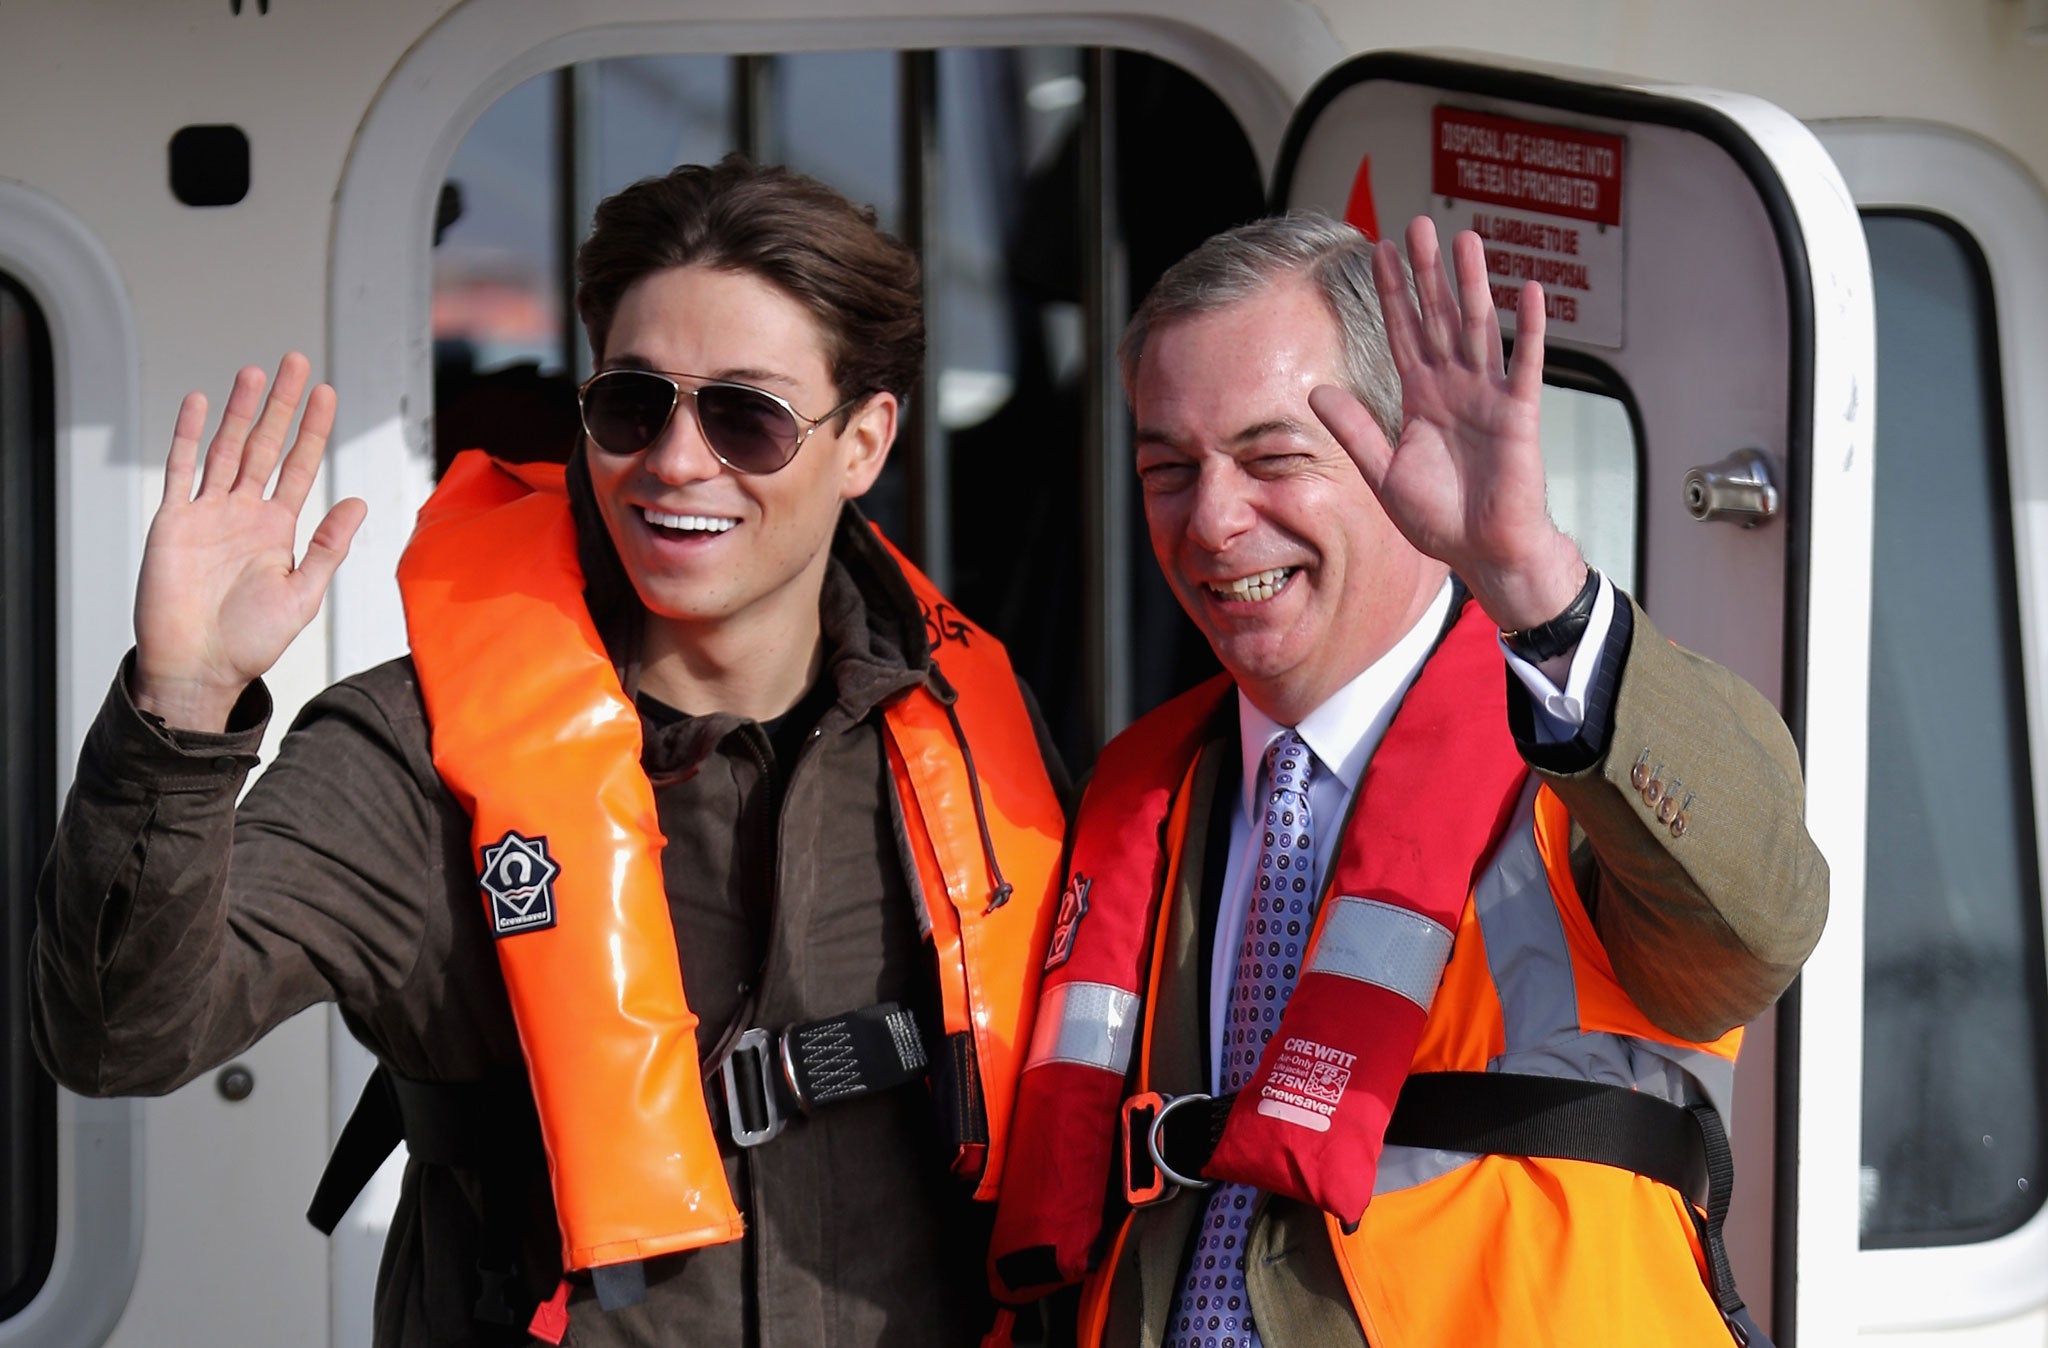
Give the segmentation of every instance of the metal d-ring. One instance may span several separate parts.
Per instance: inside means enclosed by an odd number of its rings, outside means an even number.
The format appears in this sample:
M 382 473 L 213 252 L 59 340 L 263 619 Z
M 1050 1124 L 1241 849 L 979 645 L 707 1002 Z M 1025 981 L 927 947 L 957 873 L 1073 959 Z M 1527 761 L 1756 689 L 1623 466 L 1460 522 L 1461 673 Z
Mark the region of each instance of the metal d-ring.
M 1170 1114 L 1183 1105 L 1194 1102 L 1206 1102 L 1214 1098 L 1208 1093 L 1189 1093 L 1168 1098 L 1153 1119 L 1147 1133 L 1147 1150 L 1156 1167 L 1169 1183 L 1182 1187 L 1199 1190 L 1214 1188 L 1217 1182 L 1213 1180 L 1184 1176 L 1168 1165 L 1161 1152 L 1162 1127 Z

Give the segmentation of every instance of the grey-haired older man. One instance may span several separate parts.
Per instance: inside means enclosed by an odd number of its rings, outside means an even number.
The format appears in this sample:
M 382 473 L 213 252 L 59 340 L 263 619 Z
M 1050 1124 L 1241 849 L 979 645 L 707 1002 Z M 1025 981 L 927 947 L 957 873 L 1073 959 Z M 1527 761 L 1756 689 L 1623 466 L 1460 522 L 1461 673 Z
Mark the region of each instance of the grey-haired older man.
M 1753 1332 L 1699 1206 L 1725 1197 L 1726 1168 L 1701 1179 L 1728 1104 L 1740 1027 L 1781 993 L 1819 937 L 1827 870 L 1802 827 L 1798 760 L 1784 725 L 1753 688 L 1668 642 L 1548 518 L 1537 430 L 1544 347 L 1540 288 L 1524 287 L 1514 359 L 1506 362 L 1478 238 L 1457 238 L 1455 289 L 1427 219 L 1407 231 L 1413 290 L 1398 248 L 1322 218 L 1290 215 L 1215 237 L 1165 275 L 1132 322 L 1122 352 L 1146 516 L 1159 566 L 1228 673 L 1147 716 L 1106 749 L 1076 825 L 1068 884 L 1071 935 L 1056 943 L 1020 1104 L 1014 1166 L 1047 1165 L 1055 1180 L 1008 1188 L 993 1257 L 998 1290 L 1015 1296 L 1083 1277 L 1082 1342 L 1154 1345 L 1714 1343 Z M 1127 1206 L 1102 1230 L 1100 1184 L 1115 1155 Z

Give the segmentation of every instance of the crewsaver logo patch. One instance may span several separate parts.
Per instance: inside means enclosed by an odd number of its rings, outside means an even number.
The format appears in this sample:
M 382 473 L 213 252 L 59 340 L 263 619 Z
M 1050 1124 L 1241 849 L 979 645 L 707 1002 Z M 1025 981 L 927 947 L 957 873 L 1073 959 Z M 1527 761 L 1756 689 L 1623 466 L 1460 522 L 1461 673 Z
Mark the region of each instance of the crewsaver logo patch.
M 494 936 L 499 937 L 552 928 L 557 924 L 553 884 L 561 870 L 548 854 L 546 837 L 528 838 L 510 830 L 498 843 L 483 848 L 480 885 L 489 896 Z
M 1080 920 L 1088 910 L 1088 895 L 1092 882 L 1086 877 L 1076 873 L 1070 877 L 1063 891 L 1043 970 L 1049 972 L 1065 963 L 1071 956 Z

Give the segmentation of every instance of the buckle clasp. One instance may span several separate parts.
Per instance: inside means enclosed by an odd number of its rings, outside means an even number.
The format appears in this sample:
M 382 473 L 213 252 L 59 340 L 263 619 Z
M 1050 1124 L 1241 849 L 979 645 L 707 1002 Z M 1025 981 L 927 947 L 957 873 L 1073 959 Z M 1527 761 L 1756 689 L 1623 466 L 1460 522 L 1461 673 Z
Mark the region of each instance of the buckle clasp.
M 788 1121 L 777 1105 L 775 1076 L 781 1065 L 776 1043 L 780 1037 L 759 1026 L 742 1032 L 723 1061 L 721 1070 L 731 1138 L 735 1145 L 745 1148 L 756 1147 L 777 1137 Z

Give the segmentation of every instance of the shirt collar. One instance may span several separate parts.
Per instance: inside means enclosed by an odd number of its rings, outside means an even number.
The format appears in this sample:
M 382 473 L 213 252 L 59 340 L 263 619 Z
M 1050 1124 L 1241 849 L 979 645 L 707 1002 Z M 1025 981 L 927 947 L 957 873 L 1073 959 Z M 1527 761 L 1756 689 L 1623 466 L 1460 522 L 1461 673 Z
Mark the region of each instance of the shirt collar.
M 1365 767 L 1405 694 L 1426 661 L 1448 616 L 1454 586 L 1447 577 L 1441 590 L 1411 629 L 1392 648 L 1308 714 L 1294 727 L 1320 764 L 1340 780 L 1347 798 L 1355 791 Z M 1240 688 L 1238 696 L 1242 760 L 1241 793 L 1245 817 L 1250 819 L 1265 752 L 1271 741 L 1286 729 L 1253 705 Z

